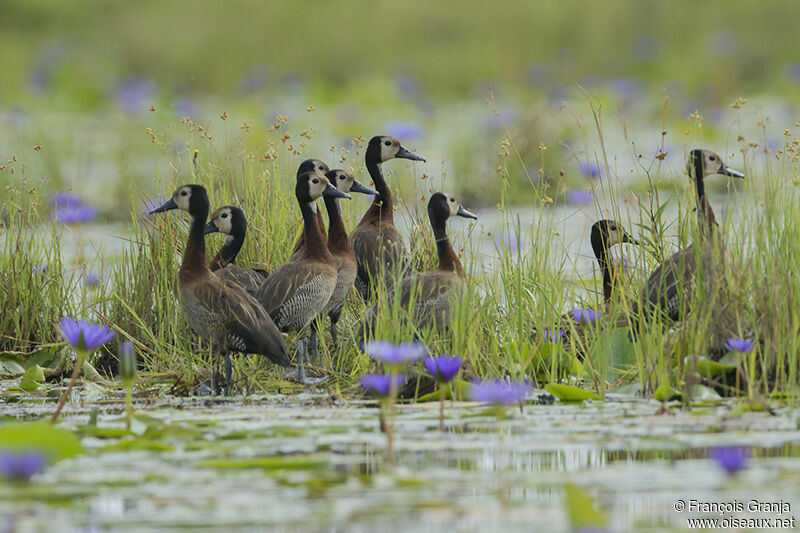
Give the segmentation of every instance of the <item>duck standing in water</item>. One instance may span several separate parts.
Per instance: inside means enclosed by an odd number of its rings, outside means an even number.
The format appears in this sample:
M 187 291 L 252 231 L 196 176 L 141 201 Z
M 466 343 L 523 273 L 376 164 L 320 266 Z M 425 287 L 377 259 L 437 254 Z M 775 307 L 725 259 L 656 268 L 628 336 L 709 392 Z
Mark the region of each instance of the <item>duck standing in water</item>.
M 700 226 L 699 238 L 697 242 L 677 252 L 668 258 L 652 272 L 639 294 L 639 302 L 633 302 L 634 325 L 641 308 L 643 312 L 642 319 L 647 320 L 656 312 L 661 313 L 670 320 L 679 322 L 689 309 L 689 304 L 692 296 L 695 278 L 698 269 L 696 245 L 702 248 L 699 252 L 712 251 L 714 244 L 711 237 L 718 233 L 715 215 L 705 193 L 704 180 L 707 175 L 719 174 L 743 179 L 745 174 L 727 167 L 718 154 L 706 149 L 695 149 L 690 152 L 687 169 L 695 187 L 698 219 Z
M 247 223 L 244 212 L 237 206 L 224 206 L 214 211 L 205 227 L 205 234 L 219 232 L 227 235 L 224 243 L 209 264 L 209 268 L 220 278 L 236 283 L 251 293 L 264 282 L 270 273 L 267 269 L 256 269 L 238 266 L 234 263 L 246 239 Z
M 300 380 L 306 383 L 305 366 L 308 350 L 308 339 L 302 336 L 313 319 L 325 309 L 335 288 L 337 280 L 337 269 L 335 261 L 327 246 L 327 240 L 317 221 L 318 206 L 315 201 L 323 196 L 350 198 L 348 194 L 338 190 L 330 183 L 325 175 L 317 171 L 303 173 L 297 177 L 295 194 L 303 219 L 303 237 L 305 243 L 299 256 L 276 269 L 255 292 L 255 297 L 267 311 L 281 331 L 296 331 L 302 333 L 298 345 L 298 367 Z
M 382 278 L 390 289 L 395 276 L 405 270 L 405 249 L 402 237 L 394 224 L 394 209 L 391 192 L 385 181 L 382 170 L 382 164 L 392 159 L 401 158 L 424 162 L 426 160 L 403 147 L 398 139 L 387 136 L 375 136 L 369 141 L 365 155 L 365 164 L 378 194 L 350 236 L 350 241 L 356 257 L 358 270 L 355 286 L 364 299 L 368 300 Z
M 226 379 L 225 392 L 229 393 L 231 370 L 229 352 L 254 353 L 264 355 L 277 364 L 285 367 L 290 365 L 287 345 L 276 325 L 261 305 L 239 285 L 216 276 L 208 266 L 205 250 L 205 228 L 209 210 L 209 200 L 204 186 L 191 184 L 179 187 L 168 201 L 150 212 L 154 214 L 176 209 L 190 213 L 191 221 L 188 238 L 179 272 L 179 292 L 183 314 L 194 333 L 211 344 L 215 351 L 225 356 Z
M 427 209 L 437 248 L 438 264 L 436 269 L 406 276 L 398 287 L 388 295 L 388 308 L 392 306 L 395 298 L 400 297 L 400 307 L 407 311 L 409 317 L 418 328 L 423 329 L 431 326 L 440 331 L 448 327 L 451 317 L 453 299 L 464 284 L 465 274 L 461 263 L 450 242 L 446 227 L 447 220 L 453 215 L 477 220 L 477 215 L 465 209 L 454 195 L 438 192 L 431 196 Z M 360 341 L 372 336 L 378 312 L 377 304 L 367 312 L 364 324 L 359 334 Z

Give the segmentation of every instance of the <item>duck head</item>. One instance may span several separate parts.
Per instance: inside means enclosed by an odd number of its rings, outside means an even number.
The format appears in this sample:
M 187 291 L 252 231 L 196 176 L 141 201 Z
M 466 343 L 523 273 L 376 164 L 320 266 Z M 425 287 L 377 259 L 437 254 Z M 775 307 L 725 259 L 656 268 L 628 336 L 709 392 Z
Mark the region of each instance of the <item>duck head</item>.
M 326 176 L 332 185 L 333 185 L 340 191 L 347 193 L 351 192 L 377 196 L 380 194 L 376 191 L 363 185 L 354 178 L 353 174 L 345 170 L 339 169 L 327 171 Z
M 245 234 L 247 226 L 246 218 L 243 211 L 239 207 L 233 206 L 224 206 L 211 213 L 209 220 L 205 227 L 205 234 L 218 232 L 229 235 Z
M 298 177 L 305 172 L 316 171 L 323 173 L 326 173 L 330 170 L 327 164 L 320 160 L 311 158 L 303 161 L 299 166 L 296 174 Z
M 368 161 L 379 163 L 383 163 L 395 158 L 401 158 L 416 161 L 426 161 L 424 158 L 410 151 L 402 145 L 398 139 L 390 136 L 380 135 L 382 136 L 375 136 L 370 139 L 366 152 L 365 157 Z
M 442 223 L 452 216 L 458 216 L 473 219 L 478 219 L 477 215 L 464 208 L 456 196 L 448 193 L 436 192 L 431 197 L 428 203 L 428 213 L 431 220 L 437 222 Z
M 705 149 L 695 149 L 690 152 L 687 164 L 688 174 L 696 179 L 704 179 L 707 175 L 720 174 L 738 178 L 745 178 L 744 174 L 727 166 L 719 155 L 712 151 Z
M 323 195 L 330 197 L 351 199 L 350 195 L 335 188 L 324 174 L 318 171 L 303 172 L 297 179 L 296 190 L 296 196 L 299 202 L 312 204 Z
M 192 184 L 188 184 L 180 187 L 175 191 L 170 199 L 160 206 L 150 211 L 150 215 L 177 209 L 188 212 L 191 216 L 207 214 L 209 202 L 206 190 L 202 185 Z
M 590 239 L 595 255 L 617 244 L 627 243 L 639 245 L 640 242 L 627 233 L 622 225 L 613 220 L 605 219 L 594 223 L 591 229 Z

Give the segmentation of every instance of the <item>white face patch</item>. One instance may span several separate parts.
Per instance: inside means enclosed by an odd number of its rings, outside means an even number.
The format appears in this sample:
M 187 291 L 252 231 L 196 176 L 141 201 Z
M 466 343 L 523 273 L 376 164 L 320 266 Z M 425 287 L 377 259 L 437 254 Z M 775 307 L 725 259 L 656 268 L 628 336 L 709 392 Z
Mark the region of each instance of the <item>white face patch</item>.
M 349 193 L 354 182 L 354 177 L 344 172 L 338 172 L 335 178 L 336 180 L 335 187 L 344 193 Z
M 231 235 L 232 231 L 232 214 L 229 209 L 224 209 L 218 213 L 216 217 L 214 217 L 214 223 L 217 227 L 220 232 Z
M 461 205 L 457 198 L 454 195 L 446 194 L 450 215 L 453 216 L 457 215 Z
M 317 173 L 309 176 L 308 180 L 309 192 L 310 197 L 314 200 L 319 199 L 322 195 L 328 184 L 327 178 L 321 174 Z
M 191 193 L 191 187 L 182 187 L 177 190 L 173 197 L 173 199 L 179 209 L 185 211 L 189 212 Z
M 392 137 L 381 137 L 381 162 L 384 162 L 394 158 L 399 150 L 400 146 L 399 140 Z

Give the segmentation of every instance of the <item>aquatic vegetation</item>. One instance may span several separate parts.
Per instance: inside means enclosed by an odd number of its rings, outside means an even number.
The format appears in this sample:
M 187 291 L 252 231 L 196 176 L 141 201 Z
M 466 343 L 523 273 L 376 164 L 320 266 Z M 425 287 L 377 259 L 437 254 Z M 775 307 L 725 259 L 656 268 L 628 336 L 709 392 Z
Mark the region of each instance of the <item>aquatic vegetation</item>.
M 710 455 L 715 462 L 730 475 L 732 475 L 745 468 L 749 456 L 749 452 L 747 448 L 739 446 L 725 446 L 712 449 Z
M 751 352 L 754 348 L 754 341 L 747 339 L 735 338 L 731 338 L 727 341 L 726 346 L 728 350 L 737 352 L 742 353 L 747 353 Z
M 505 406 L 518 403 L 525 399 L 529 391 L 530 386 L 526 383 L 502 380 L 487 380 L 474 382 L 470 390 L 470 396 L 472 400 L 497 406 Z
M 401 368 L 420 359 L 427 353 L 427 349 L 423 345 L 413 342 L 394 344 L 388 341 L 365 341 L 362 348 L 364 352 L 374 360 L 392 368 Z
M 86 359 L 95 349 L 114 338 L 115 334 L 110 328 L 83 320 L 77 320 L 71 317 L 63 317 L 59 323 L 59 330 L 64 339 L 75 349 L 77 355 L 70 381 L 59 402 L 50 420 L 55 423 L 72 391 Z
M 119 356 L 119 363 L 118 374 L 124 385 L 126 390 L 125 404 L 126 416 L 126 429 L 131 430 L 132 410 L 132 392 L 137 376 L 138 361 L 135 349 L 130 341 L 125 341 L 120 345 Z
M 560 341 L 564 335 L 564 331 L 560 330 L 545 329 L 543 332 L 544 336 L 552 343 L 556 343 Z
M 602 314 L 601 312 L 590 309 L 577 309 L 570 311 L 570 314 L 577 323 L 582 326 L 590 326 L 594 325 L 597 319 L 599 319 Z
M 449 382 L 457 375 L 462 365 L 462 359 L 454 356 L 436 356 L 425 358 L 423 362 L 427 370 L 437 382 L 439 389 L 440 408 L 439 427 L 441 431 L 445 431 L 444 421 L 445 385 Z
M 405 376 L 402 374 L 367 374 L 358 379 L 366 391 L 380 397 L 388 397 L 393 387 L 396 391 L 405 381 Z
M 9 480 L 14 481 L 29 481 L 34 475 L 43 471 L 47 461 L 45 455 L 37 451 L 27 451 L 5 450 L 0 449 L 0 475 Z

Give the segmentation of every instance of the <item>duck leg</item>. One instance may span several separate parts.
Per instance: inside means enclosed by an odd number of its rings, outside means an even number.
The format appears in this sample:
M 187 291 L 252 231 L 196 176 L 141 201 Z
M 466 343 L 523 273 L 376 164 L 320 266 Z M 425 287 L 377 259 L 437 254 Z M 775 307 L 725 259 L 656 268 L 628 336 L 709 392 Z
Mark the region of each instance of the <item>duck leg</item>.
M 231 358 L 229 353 L 226 353 L 224 362 L 225 370 L 224 396 L 230 396 L 230 391 L 232 379 L 232 363 Z

